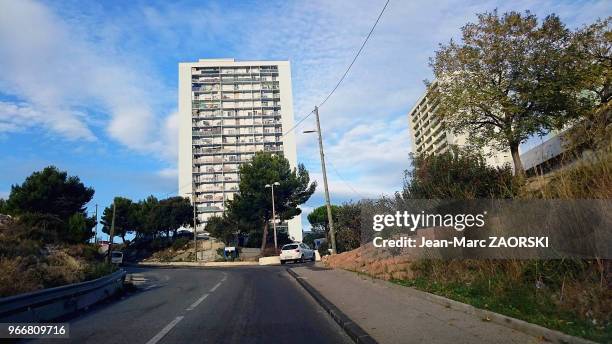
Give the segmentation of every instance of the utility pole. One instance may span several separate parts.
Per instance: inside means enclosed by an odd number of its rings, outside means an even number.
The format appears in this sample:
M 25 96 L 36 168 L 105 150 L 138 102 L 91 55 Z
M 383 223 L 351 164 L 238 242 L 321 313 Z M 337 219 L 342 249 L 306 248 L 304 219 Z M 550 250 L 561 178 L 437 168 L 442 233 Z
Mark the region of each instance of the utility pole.
M 110 231 L 109 236 L 110 237 L 109 242 L 107 256 L 107 262 L 109 263 L 111 262 L 112 250 L 113 242 L 114 238 L 115 222 L 115 215 L 116 213 L 115 202 L 113 199 L 113 211 Z
M 324 154 L 322 134 L 320 124 L 318 108 L 316 105 L 314 111 L 315 112 L 317 128 L 319 144 L 320 156 L 321 161 L 323 178 L 326 204 L 328 221 L 329 223 L 329 230 L 332 250 L 332 254 L 336 254 L 336 244 L 334 226 L 328 188 L 326 169 Z
M 196 263 L 198 259 L 197 256 L 197 235 L 196 230 L 197 226 L 196 199 L 196 192 L 195 187 L 196 189 L 195 180 L 192 184 L 192 196 L 193 216 L 193 222 L 194 248 L 194 252 L 195 256 L 194 260 Z
M 266 188 L 270 187 L 271 189 L 272 202 L 273 218 L 273 226 L 274 240 L 275 250 L 278 250 L 277 239 L 276 221 L 275 218 L 275 210 L 274 189 L 274 185 L 278 186 L 281 184 L 278 182 L 274 182 L 274 183 L 265 185 Z
M 94 243 L 96 244 L 98 243 L 97 236 L 98 216 L 98 204 L 95 204 L 95 230 Z

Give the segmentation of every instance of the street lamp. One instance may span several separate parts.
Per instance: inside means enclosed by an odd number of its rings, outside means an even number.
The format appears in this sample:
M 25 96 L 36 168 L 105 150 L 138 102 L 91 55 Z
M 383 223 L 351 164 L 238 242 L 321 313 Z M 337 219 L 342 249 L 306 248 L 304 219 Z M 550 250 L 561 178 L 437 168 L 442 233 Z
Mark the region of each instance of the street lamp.
M 320 124 L 318 108 L 316 105 L 314 111 L 316 118 L 317 130 L 308 130 L 303 133 L 318 133 L 319 147 L 323 178 L 326 204 L 328 221 L 329 223 L 329 229 L 331 244 L 332 254 L 336 254 L 336 246 L 334 226 L 332 215 L 328 186 L 323 146 L 323 142 Z
M 274 240 L 275 250 L 278 250 L 277 243 L 276 221 L 275 219 L 275 211 L 274 192 L 274 186 L 279 186 L 280 184 L 279 182 L 275 182 L 272 184 L 266 184 L 265 187 L 267 188 L 271 188 L 272 201 L 273 219 L 273 224 Z M 266 240 L 266 238 L 263 239 Z

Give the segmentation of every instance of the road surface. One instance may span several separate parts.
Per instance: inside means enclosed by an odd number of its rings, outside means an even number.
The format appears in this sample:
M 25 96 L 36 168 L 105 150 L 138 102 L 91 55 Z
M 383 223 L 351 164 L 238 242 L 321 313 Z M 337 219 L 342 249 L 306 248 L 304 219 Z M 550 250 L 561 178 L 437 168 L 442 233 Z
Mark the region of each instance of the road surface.
M 126 297 L 97 306 L 70 320 L 70 343 L 128 343 L 132 344 L 181 343 L 351 343 L 350 339 L 333 320 L 296 282 L 286 271 L 286 267 L 266 267 L 255 266 L 212 269 L 182 268 L 172 269 L 150 268 L 126 268 L 132 274 L 139 290 L 129 293 Z M 67 342 L 66 340 L 47 340 L 28 341 L 32 343 Z

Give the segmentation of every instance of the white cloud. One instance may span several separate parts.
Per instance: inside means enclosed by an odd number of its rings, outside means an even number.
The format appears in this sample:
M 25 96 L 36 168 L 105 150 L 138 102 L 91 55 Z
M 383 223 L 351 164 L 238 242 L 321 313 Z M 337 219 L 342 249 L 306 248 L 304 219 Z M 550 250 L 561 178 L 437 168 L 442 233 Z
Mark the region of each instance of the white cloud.
M 332 97 L 320 110 L 322 129 L 324 133 L 331 193 L 341 199 L 352 198 L 359 194 L 369 197 L 400 190 L 403 182 L 403 171 L 410 167 L 409 154 L 411 150 L 407 113 L 424 90 L 423 80 L 431 77 L 428 59 L 433 56 L 438 44 L 459 36 L 461 26 L 476 19 L 475 14 L 499 8 L 500 12 L 511 10 L 523 11 L 530 9 L 541 18 L 556 11 L 571 28 L 593 20 L 611 6 L 604 1 L 585 3 L 569 3 L 525 1 L 502 3 L 491 1 L 476 3 L 453 0 L 441 2 L 391 2 L 370 40 L 344 81 Z M 247 46 L 247 51 L 256 56 L 276 56 L 292 59 L 296 119 L 299 119 L 325 98 L 347 67 L 377 16 L 385 1 L 320 1 L 284 3 L 278 10 L 276 17 L 264 17 L 255 25 L 263 29 L 245 33 L 252 44 Z M 297 130 L 298 156 L 312 172 L 321 171 L 315 137 L 298 134 L 304 129 L 311 129 L 315 124 L 312 116 Z M 334 164 L 342 177 L 335 176 Z
M 22 101 L 2 104 L 4 110 L 9 109 L 18 116 L 16 120 L 5 120 L 11 114 L 7 111 L 2 115 L 1 131 L 14 131 L 35 125 L 41 126 L 70 140 L 96 140 L 93 128 L 100 123 L 109 136 L 131 149 L 142 152 L 157 152 L 174 143 L 154 139 L 167 129 L 159 111 L 153 111 L 158 105 L 159 94 L 168 91 L 163 85 L 138 65 L 138 58 L 125 56 L 120 52 L 98 43 L 86 28 L 75 28 L 44 5 L 30 1 L 4 1 L 0 15 L 0 64 L 4 67 L 0 77 L 2 92 Z
M 296 120 L 311 111 L 335 85 L 364 39 L 385 1 L 323 1 L 269 2 L 235 5 L 210 3 L 198 5 L 168 3 L 127 6 L 125 11 L 106 13 L 103 5 L 74 5 L 68 10 L 51 10 L 43 5 L 24 0 L 3 2 L 0 18 L 0 91 L 19 100 L 0 103 L 0 132 L 12 132 L 33 126 L 42 126 L 67 138 L 93 140 L 99 126 L 111 137 L 129 148 L 175 162 L 177 150 L 178 118 L 176 108 L 176 74 L 160 76 L 162 68 L 176 70 L 176 62 L 225 54 L 240 59 L 291 59 Z M 556 11 L 571 27 L 581 26 L 610 11 L 609 1 L 569 2 L 522 0 L 511 2 L 470 2 L 452 0 L 420 2 L 391 1 L 379 25 L 346 79 L 334 95 L 320 110 L 328 163 L 328 175 L 333 198 L 354 198 L 355 193 L 370 197 L 399 190 L 404 169 L 409 168 L 408 153 L 410 149 L 407 113 L 424 89 L 422 80 L 431 76 L 427 61 L 440 43 L 458 36 L 462 25 L 475 19 L 475 12 L 532 9 L 541 18 Z M 320 168 L 315 136 L 297 134 L 298 156 L 315 177 Z M 315 126 L 310 117 L 296 132 Z M 174 176 L 173 166 L 159 172 L 167 176 Z
M 159 170 L 157 173 L 157 175 L 164 178 L 175 179 L 178 177 L 178 169 L 176 168 L 166 168 Z

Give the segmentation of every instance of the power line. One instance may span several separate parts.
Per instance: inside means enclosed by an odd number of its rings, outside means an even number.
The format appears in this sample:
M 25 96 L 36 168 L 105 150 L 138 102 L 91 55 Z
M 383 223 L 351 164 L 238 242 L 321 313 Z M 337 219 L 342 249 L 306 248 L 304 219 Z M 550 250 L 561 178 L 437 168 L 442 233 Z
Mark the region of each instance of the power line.
M 353 65 L 361 53 L 366 44 L 380 20 L 388 5 L 390 0 L 387 0 L 376 20 L 374 24 L 366 37 L 350 64 L 340 79 L 332 90 L 318 106 L 322 107 L 333 94 L 343 81 L 345 79 Z M 300 120 L 291 128 L 284 133 L 283 132 L 283 137 L 288 134 L 296 128 L 306 119 L 311 116 L 314 111 L 312 111 Z
M 297 122 L 294 126 L 284 133 L 283 133 L 282 137 L 283 137 L 288 134 L 300 125 L 300 124 L 314 113 L 314 110 L 312 111 Z
M 346 186 L 355 194 L 362 199 L 366 199 L 366 197 L 365 197 L 353 188 L 338 171 L 332 161 L 328 159 L 328 161 L 335 173 Z
M 319 105 L 321 108 L 332 95 L 340 85 L 345 78 L 362 51 L 370 37 L 380 20 L 390 0 L 387 0 L 379 15 L 371 29 L 365 39 L 354 58 L 336 85 L 323 101 Z

